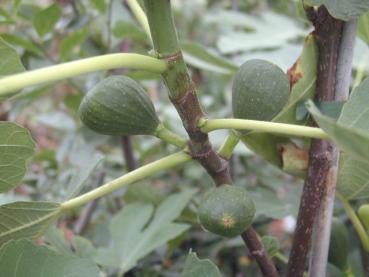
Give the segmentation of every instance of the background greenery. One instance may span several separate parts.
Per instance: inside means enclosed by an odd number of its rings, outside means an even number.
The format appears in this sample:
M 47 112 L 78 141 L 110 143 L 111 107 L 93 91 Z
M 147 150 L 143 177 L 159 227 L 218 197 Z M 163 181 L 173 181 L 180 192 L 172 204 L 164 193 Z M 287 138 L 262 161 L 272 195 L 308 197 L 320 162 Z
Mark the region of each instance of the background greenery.
M 67 267 L 73 257 L 78 257 L 76 268 L 86 268 L 80 276 L 94 276 L 99 269 L 101 276 L 115 276 L 124 271 L 126 276 L 180 276 L 190 251 L 197 253 L 198 257 L 211 259 L 221 269 L 223 276 L 258 276 L 257 264 L 250 259 L 240 238 L 225 239 L 202 230 L 197 221 L 196 210 L 205 191 L 214 185 L 199 164 L 193 162 L 181 168 L 161 173 L 148 180 L 127 187 L 99 200 L 88 227 L 80 234 L 76 234 L 76 226 L 85 209 L 80 209 L 59 219 L 40 241 L 46 245 L 38 255 L 47 255 L 66 259 L 60 263 Z M 29 162 L 26 176 L 14 192 L 0 194 L 0 205 L 20 200 L 61 201 L 100 185 L 98 179 L 111 180 L 129 171 L 127 161 L 122 153 L 122 138 L 98 135 L 83 126 L 77 116 L 77 109 L 84 94 L 107 75 L 123 73 L 138 80 L 145 86 L 163 123 L 179 134 L 185 134 L 178 115 L 170 103 L 159 75 L 127 70 L 107 71 L 80 76 L 66 81 L 24 89 L 20 94 L 0 104 L 0 119 L 14 121 L 28 128 L 37 145 L 36 153 Z M 301 53 L 305 38 L 312 29 L 305 17 L 300 1 L 280 1 L 178 0 L 173 2 L 176 23 L 185 58 L 191 69 L 192 76 L 199 89 L 200 99 L 212 118 L 230 117 L 231 113 L 231 89 L 232 75 L 242 63 L 251 58 L 263 58 L 275 63 L 285 71 L 292 66 Z M 3 1 L 0 10 L 0 28 L 1 46 L 5 42 L 15 47 L 25 68 L 29 70 L 76 59 L 115 52 L 132 52 L 146 54 L 150 49 L 150 43 L 124 3 L 118 0 Z M 247 188 L 255 199 L 257 213 L 254 225 L 260 234 L 277 237 L 281 249 L 273 252 L 278 267 L 284 268 L 283 257 L 289 250 L 295 217 L 297 213 L 302 181 L 283 173 L 240 144 L 236 149 L 232 162 L 232 172 L 236 184 Z M 369 14 L 360 18 L 354 61 L 353 87 L 357 86 L 369 73 Z M 174 148 L 148 136 L 138 136 L 131 139 L 137 164 L 142 165 L 173 152 Z M 354 232 L 350 229 L 351 240 L 350 257 L 355 276 L 361 276 L 361 250 Z M 218 147 L 228 132 L 218 131 L 210 135 L 213 144 Z M 347 220 L 340 203 L 337 202 L 335 215 Z M 186 262 L 191 266 L 199 262 L 193 253 Z M 22 64 L 14 62 L 14 72 L 20 71 Z M 359 205 L 367 200 L 367 195 L 353 204 Z M 217 271 L 210 262 L 204 261 L 213 270 Z M 30 243 L 22 240 L 17 247 Z M 0 47 L 0 51 L 10 51 L 5 47 Z M 198 276 L 185 272 L 184 276 Z M 96 269 L 96 263 L 102 266 Z

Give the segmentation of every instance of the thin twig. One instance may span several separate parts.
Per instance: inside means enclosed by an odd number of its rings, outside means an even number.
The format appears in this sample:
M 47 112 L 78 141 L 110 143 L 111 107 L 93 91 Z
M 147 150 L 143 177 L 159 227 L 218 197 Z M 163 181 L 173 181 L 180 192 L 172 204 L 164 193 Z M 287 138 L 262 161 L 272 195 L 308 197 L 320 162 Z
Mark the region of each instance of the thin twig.
M 86 205 L 77 221 L 74 224 L 73 230 L 76 235 L 80 235 L 83 234 L 86 228 L 90 222 L 92 217 L 92 215 L 96 208 L 99 199 L 95 199 L 90 202 Z M 99 186 L 103 184 L 105 177 L 105 171 L 101 171 L 98 176 L 97 179 L 97 186 Z
M 123 156 L 126 162 L 127 168 L 128 171 L 132 171 L 137 168 L 137 161 L 134 155 L 133 148 L 131 140 L 132 139 L 128 136 L 122 136 L 121 139 L 122 146 Z
M 309 159 L 308 174 L 304 186 L 301 198 L 299 211 L 294 238 L 287 269 L 286 277 L 302 277 L 304 273 L 306 260 L 313 230 L 314 223 L 318 214 L 324 192 L 332 189 L 335 185 L 337 158 L 336 150 L 335 146 L 328 142 L 316 139 L 313 139 L 309 153 Z M 314 20 L 313 22 L 315 29 L 314 33 L 319 51 L 318 74 L 317 78 L 316 99 L 319 101 L 330 101 L 335 100 L 336 72 L 338 57 L 338 50 L 340 42 L 343 22 L 331 17 L 325 7 L 321 6 L 315 15 L 312 15 L 312 10 L 309 9 L 309 18 Z M 329 187 L 326 191 L 326 186 Z
M 329 169 L 329 172 L 325 184 L 325 189 L 314 230 L 312 242 L 312 247 L 309 270 L 309 276 L 325 276 L 328 257 L 332 219 L 335 197 L 337 179 L 339 162 L 339 152 L 337 148 L 332 151 L 332 165 Z M 353 54 L 355 41 L 357 21 L 353 20 L 349 22 L 344 23 L 338 56 L 336 77 L 335 98 L 336 101 L 346 101 L 348 97 L 351 81 Z

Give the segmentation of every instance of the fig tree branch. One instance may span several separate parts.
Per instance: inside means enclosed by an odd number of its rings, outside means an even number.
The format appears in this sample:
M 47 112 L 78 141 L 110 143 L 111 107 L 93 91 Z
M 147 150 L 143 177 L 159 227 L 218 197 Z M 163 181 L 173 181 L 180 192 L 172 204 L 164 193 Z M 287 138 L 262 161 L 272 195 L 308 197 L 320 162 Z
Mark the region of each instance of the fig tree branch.
M 309 163 L 307 176 L 304 184 L 293 243 L 287 268 L 287 277 L 302 277 L 305 269 L 307 255 L 309 250 L 314 224 L 317 218 L 323 195 L 326 191 L 335 187 L 337 170 L 337 160 L 338 156 L 336 147 L 330 142 L 313 138 L 309 152 Z M 325 7 L 321 6 L 316 12 L 309 8 L 308 13 L 309 17 L 313 22 L 315 29 L 313 33 L 318 46 L 319 54 L 317 77 L 316 99 L 319 101 L 333 101 L 335 97 L 336 77 L 338 54 L 342 31 L 342 21 L 333 18 L 329 14 Z
M 326 265 L 328 260 L 329 244 L 330 242 L 331 226 L 335 197 L 336 187 L 338 172 L 340 152 L 337 148 L 333 152 L 332 163 L 325 184 L 322 202 L 320 207 L 318 217 L 314 229 L 312 247 L 312 254 L 310 260 L 310 276 L 321 276 L 326 275 Z M 334 100 L 339 101 L 345 101 L 348 99 L 352 73 L 352 67 L 353 55 L 356 33 L 356 19 L 352 20 L 353 21 L 343 23 L 342 35 L 339 46 L 338 55 L 336 77 L 335 96 Z
M 165 61 L 151 57 L 138 54 L 122 53 L 110 54 L 93 57 L 65 63 L 25 72 L 4 77 L 0 79 L 0 98 L 4 96 L 11 95 L 16 91 L 26 87 L 46 83 L 67 79 L 75 76 L 102 70 L 108 70 L 125 67 L 136 69 L 144 70 L 156 73 L 162 73 L 167 69 L 167 65 Z
M 209 140 L 208 135 L 199 128 L 199 121 L 205 117 L 205 115 L 197 96 L 196 88 L 188 72 L 187 66 L 184 61 L 181 50 L 179 46 L 177 35 L 172 16 L 171 6 L 169 0 L 144 0 L 145 6 L 154 47 L 157 57 L 168 62 L 169 69 L 161 75 L 169 91 L 169 96 L 173 104 L 177 110 L 182 120 L 184 126 L 190 138 L 189 145 L 189 151 L 192 158 L 198 160 L 212 178 L 217 186 L 233 183 L 230 173 L 228 160 L 221 157 L 213 148 Z M 251 227 L 243 233 L 243 238 L 246 242 L 252 255 L 258 263 L 264 276 L 278 276 L 275 266 L 267 255 L 255 231 Z
M 74 224 L 73 228 L 73 232 L 78 235 L 79 235 L 83 234 L 90 221 L 98 203 L 98 199 L 94 199 L 94 200 L 88 203 L 81 213 L 78 219 Z M 97 186 L 99 186 L 103 183 L 106 173 L 102 170 L 99 174 L 97 178 Z

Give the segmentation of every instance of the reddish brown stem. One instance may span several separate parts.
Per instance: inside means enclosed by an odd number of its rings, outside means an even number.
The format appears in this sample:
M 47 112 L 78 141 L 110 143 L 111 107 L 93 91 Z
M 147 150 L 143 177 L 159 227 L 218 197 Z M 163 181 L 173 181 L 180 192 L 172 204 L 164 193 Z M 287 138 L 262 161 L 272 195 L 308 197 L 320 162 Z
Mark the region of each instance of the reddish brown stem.
M 263 276 L 270 277 L 272 277 L 279 276 L 273 263 L 269 257 L 268 257 L 260 240 L 256 231 L 252 228 L 248 228 L 245 232 L 242 233 L 242 238 L 245 243 L 250 251 L 250 253 L 252 256 L 258 263 L 262 272 Z
M 137 167 L 137 163 L 133 150 L 131 139 L 129 136 L 125 136 L 121 137 L 122 148 L 123 156 L 125 160 L 127 169 L 127 171 L 132 171 L 136 169 Z
M 326 141 L 318 140 L 312 140 L 310 151 L 308 173 L 304 186 L 300 204 L 293 244 L 287 269 L 286 277 L 299 277 L 304 275 L 306 260 L 310 244 L 314 224 L 321 203 L 322 197 L 327 185 L 332 183 L 328 180 L 330 169 L 336 165 L 335 146 Z M 335 98 L 335 89 L 338 51 L 340 43 L 343 22 L 333 18 L 329 14 L 325 7 L 321 6 L 318 10 L 316 14 L 312 14 L 312 10 L 309 8 L 309 18 L 312 19 L 315 29 L 314 33 L 319 51 L 319 55 L 317 83 L 317 92 L 316 99 L 319 101 L 333 101 Z

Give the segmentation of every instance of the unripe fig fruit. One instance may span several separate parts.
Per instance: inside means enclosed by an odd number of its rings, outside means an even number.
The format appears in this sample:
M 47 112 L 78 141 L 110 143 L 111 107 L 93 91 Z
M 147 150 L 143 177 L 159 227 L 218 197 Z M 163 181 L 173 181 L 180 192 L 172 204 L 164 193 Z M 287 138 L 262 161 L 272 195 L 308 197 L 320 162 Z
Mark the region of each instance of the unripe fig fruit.
M 199 219 L 202 226 L 207 230 L 218 235 L 228 237 L 234 237 L 241 234 L 244 231 L 251 225 L 255 214 L 255 206 L 251 197 L 247 191 L 240 187 L 228 185 L 223 185 L 223 186 L 210 190 L 205 196 L 204 200 L 203 200 L 199 209 Z
M 268 121 L 272 120 L 283 108 L 287 103 L 290 93 L 290 87 L 287 75 L 277 66 L 267 61 L 256 59 L 245 62 L 239 69 L 234 78 L 232 90 L 232 102 L 234 117 L 244 119 Z
M 333 217 L 332 221 L 331 234 L 329 252 L 329 259 L 328 257 L 329 262 L 337 267 L 341 270 L 344 271 L 348 270 L 349 266 L 348 260 L 349 250 L 349 234 L 347 228 L 344 223 L 339 218 Z
M 99 133 L 107 135 L 115 135 L 119 136 L 128 135 L 149 135 L 153 134 L 159 124 L 159 120 L 157 116 L 153 105 L 149 97 L 143 88 L 135 81 L 130 78 L 123 76 L 112 76 L 103 80 L 90 90 L 81 102 L 79 109 L 79 114 L 82 121 L 86 126 Z
M 360 219 L 364 225 L 368 232 L 369 232 L 369 204 L 363 204 L 365 205 L 361 205 L 358 211 L 358 214 Z

